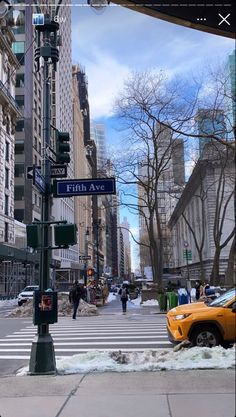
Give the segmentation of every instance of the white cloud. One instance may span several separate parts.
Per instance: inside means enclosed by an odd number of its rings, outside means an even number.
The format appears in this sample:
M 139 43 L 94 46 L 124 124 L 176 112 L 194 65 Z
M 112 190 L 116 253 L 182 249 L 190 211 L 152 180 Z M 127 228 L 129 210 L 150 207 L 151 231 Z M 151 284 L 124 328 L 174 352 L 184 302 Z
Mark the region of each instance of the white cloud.
M 129 75 L 129 68 L 123 65 L 113 58 L 106 55 L 97 53 L 93 63 L 88 66 L 86 71 L 89 81 L 88 87 L 91 116 L 94 120 L 105 116 L 106 117 L 112 116 L 113 112 L 113 101 L 122 87 L 124 79 Z

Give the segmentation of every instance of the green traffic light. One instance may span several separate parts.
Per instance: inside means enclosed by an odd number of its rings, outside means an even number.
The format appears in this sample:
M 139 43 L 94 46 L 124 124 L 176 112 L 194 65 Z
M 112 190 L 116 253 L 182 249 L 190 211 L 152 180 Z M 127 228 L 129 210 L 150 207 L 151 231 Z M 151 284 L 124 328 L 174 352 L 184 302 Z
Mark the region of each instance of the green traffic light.
M 70 137 L 68 132 L 58 132 L 57 130 L 56 135 L 56 159 L 57 163 L 69 163 L 71 159 L 69 154 L 70 152 L 70 145 L 68 142 L 70 141 Z

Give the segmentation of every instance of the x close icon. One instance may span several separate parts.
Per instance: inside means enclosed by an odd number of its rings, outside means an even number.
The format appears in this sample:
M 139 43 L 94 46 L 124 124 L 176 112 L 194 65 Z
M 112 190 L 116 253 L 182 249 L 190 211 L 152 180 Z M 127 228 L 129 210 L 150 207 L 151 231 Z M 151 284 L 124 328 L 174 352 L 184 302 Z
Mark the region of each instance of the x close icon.
M 219 27 L 222 23 L 226 22 L 225 23 L 230 26 L 230 24 L 227 19 L 229 18 L 230 14 L 229 12 L 224 18 L 219 12 L 218 14 L 221 19 L 221 20 L 218 24 Z

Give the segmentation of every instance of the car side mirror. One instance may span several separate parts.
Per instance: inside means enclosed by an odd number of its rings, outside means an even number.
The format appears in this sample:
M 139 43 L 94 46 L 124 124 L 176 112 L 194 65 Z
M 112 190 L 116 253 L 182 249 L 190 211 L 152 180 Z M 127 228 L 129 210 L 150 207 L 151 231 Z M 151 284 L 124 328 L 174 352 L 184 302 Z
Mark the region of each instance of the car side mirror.
M 232 312 L 235 313 L 236 313 L 236 303 L 235 301 L 232 305 Z

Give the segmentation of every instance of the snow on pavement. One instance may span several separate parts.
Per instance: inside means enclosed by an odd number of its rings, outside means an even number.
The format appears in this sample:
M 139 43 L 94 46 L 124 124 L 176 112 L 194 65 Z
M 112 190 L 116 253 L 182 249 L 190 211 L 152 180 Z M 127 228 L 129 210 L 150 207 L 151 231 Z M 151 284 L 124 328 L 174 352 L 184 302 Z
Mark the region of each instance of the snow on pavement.
M 17 298 L 12 299 L 0 300 L 0 307 L 8 307 L 15 306 L 19 303 L 18 302 Z
M 145 301 L 141 304 L 140 305 L 141 301 L 141 296 L 138 297 L 138 298 L 130 300 L 134 305 L 142 307 L 143 306 L 158 306 L 158 301 L 154 299 L 149 300 Z
M 87 353 L 74 355 L 70 357 L 65 357 L 57 360 L 57 367 L 58 375 L 95 372 L 123 372 L 171 370 L 211 369 L 216 369 L 233 368 L 235 365 L 235 347 L 228 349 L 219 346 L 213 348 L 199 347 L 195 347 L 188 349 L 183 349 L 177 352 L 169 349 L 164 349 L 156 351 L 134 352 L 127 353 L 119 351 L 113 352 L 109 352 L 91 351 Z M 26 375 L 29 367 L 24 367 L 16 374 L 19 376 Z
M 112 293 L 113 292 L 109 292 L 108 299 L 107 297 L 106 303 L 108 303 L 116 299 L 117 295 Z

